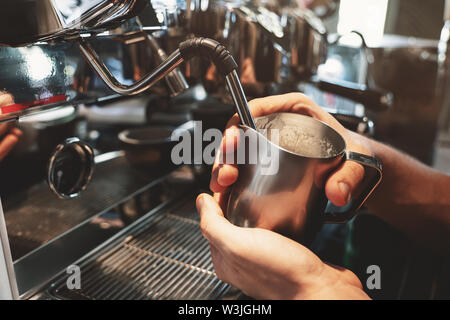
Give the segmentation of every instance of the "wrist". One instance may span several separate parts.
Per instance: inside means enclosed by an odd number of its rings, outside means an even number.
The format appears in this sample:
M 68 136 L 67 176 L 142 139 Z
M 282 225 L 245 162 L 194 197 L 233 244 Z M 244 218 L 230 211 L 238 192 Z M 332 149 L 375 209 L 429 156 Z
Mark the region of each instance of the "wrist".
M 355 274 L 349 270 L 342 268 L 331 266 L 325 263 L 324 263 L 321 272 L 307 283 L 302 283 L 296 299 L 309 300 L 349 300 L 370 299 L 367 294 L 363 291 L 362 284 Z

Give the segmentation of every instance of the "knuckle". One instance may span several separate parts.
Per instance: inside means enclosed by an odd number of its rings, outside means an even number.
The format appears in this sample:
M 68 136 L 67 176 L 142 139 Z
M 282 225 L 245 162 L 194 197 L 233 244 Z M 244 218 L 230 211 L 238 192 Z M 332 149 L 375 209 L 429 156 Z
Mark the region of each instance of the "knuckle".
M 251 100 L 248 103 L 250 107 L 254 107 L 258 105 L 264 98 L 255 98 Z
M 289 97 L 296 98 L 304 100 L 305 99 L 309 99 L 309 97 L 302 93 L 298 92 L 292 92 L 287 94 Z
M 226 128 L 228 128 L 239 123 L 239 117 L 237 113 L 235 114 L 229 119 L 227 123 Z
M 213 192 L 220 192 L 219 188 L 217 188 L 216 182 L 213 180 L 211 180 L 209 185 L 209 189 Z
M 291 94 L 292 99 L 298 100 L 298 103 L 302 103 L 308 107 L 315 106 L 315 102 L 308 96 L 302 93 L 298 92 L 293 92 L 295 93 L 289 93 L 290 96 Z
M 354 186 L 361 182 L 362 181 L 364 177 L 365 171 L 364 167 L 360 164 L 352 162 L 350 162 L 348 166 L 349 167 L 348 174 L 350 179 Z

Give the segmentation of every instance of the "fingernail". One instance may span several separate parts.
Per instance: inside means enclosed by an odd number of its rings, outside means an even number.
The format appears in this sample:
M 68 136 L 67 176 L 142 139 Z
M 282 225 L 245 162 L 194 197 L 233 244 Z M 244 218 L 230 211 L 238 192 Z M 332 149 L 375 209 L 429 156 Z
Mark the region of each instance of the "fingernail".
M 341 192 L 346 200 L 346 202 L 350 201 L 351 196 L 350 191 L 350 187 L 347 183 L 343 182 L 339 182 L 338 185 Z
M 199 195 L 197 198 L 196 203 L 198 211 L 199 210 L 203 207 L 204 203 L 203 195 Z

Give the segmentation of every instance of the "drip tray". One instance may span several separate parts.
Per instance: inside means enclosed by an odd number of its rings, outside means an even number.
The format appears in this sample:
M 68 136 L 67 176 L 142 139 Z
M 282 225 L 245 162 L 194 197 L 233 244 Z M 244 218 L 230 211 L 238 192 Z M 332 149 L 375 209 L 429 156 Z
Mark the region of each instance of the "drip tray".
M 190 197 L 174 208 L 145 217 L 130 229 L 117 237 L 99 251 L 76 263 L 81 269 L 81 289 L 69 290 L 67 284 L 67 275 L 59 279 L 51 285 L 48 294 L 57 299 L 88 299 L 92 300 L 103 299 L 107 300 L 112 299 L 152 299 L 223 299 L 237 292 L 216 277 L 210 255 L 209 244 L 203 237 L 199 228 L 199 220 L 195 208 L 195 200 Z

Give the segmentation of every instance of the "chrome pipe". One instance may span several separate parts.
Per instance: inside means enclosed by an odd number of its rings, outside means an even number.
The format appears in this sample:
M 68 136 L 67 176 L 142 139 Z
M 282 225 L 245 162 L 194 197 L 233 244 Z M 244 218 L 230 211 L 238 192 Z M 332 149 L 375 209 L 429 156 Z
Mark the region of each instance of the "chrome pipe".
M 227 75 L 226 76 L 226 82 L 231 94 L 239 115 L 241 122 L 245 125 L 251 128 L 256 130 L 256 126 L 254 122 L 253 118 L 250 112 L 246 97 L 244 92 L 236 70 L 234 70 Z
M 165 78 L 166 83 L 170 91 L 170 96 L 172 97 L 176 96 L 180 94 L 189 88 L 189 86 L 184 76 L 179 68 L 175 68 L 175 69 L 166 75 Z M 148 34 L 147 38 L 156 56 L 157 63 L 160 64 L 162 63 L 168 58 L 166 53 L 161 47 L 156 39 L 152 35 Z
M 168 57 L 151 73 L 145 76 L 140 80 L 130 85 L 125 85 L 119 82 L 111 73 L 91 46 L 82 37 L 78 41 L 79 48 L 88 63 L 111 90 L 122 95 L 134 95 L 144 92 L 170 73 L 186 59 L 189 59 L 194 56 L 208 56 L 222 71 L 225 76 L 226 82 L 231 94 L 242 124 L 256 130 L 256 127 L 249 109 L 248 103 L 236 70 L 237 65 L 232 57 L 226 49 L 214 40 L 202 38 L 193 39 L 183 42 L 180 47 Z
M 145 91 L 154 85 L 181 64 L 184 60 L 179 50 L 175 51 L 151 73 L 131 85 L 125 85 L 119 82 L 111 73 L 91 46 L 83 39 L 79 39 L 78 44 L 80 50 L 87 62 L 110 89 L 115 92 L 122 95 L 135 95 Z

